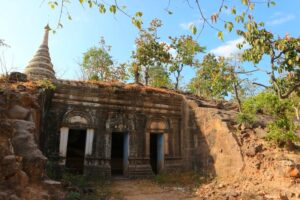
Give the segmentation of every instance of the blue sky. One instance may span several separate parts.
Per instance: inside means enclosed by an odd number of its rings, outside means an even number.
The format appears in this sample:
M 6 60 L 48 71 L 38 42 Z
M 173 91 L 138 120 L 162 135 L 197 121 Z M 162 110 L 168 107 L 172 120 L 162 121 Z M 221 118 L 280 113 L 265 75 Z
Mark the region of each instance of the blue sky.
M 49 41 L 50 53 L 55 70 L 58 78 L 69 79 L 78 79 L 80 73 L 78 63 L 81 59 L 84 52 L 89 48 L 97 44 L 102 35 L 108 44 L 112 45 L 112 55 L 115 60 L 119 62 L 124 62 L 130 59 L 131 53 L 134 48 L 134 40 L 138 33 L 137 29 L 132 25 L 130 19 L 121 14 L 113 15 L 109 13 L 104 15 L 99 13 L 97 9 L 91 9 L 80 6 L 77 0 L 67 6 L 74 20 L 68 21 L 65 15 L 63 19 L 63 29 L 58 30 L 56 34 L 51 34 Z M 51 26 L 55 26 L 57 22 L 59 9 L 51 10 L 46 2 L 38 0 L 23 1 L 19 0 L 1 1 L 0 14 L 0 38 L 4 39 L 11 47 L 5 50 L 5 57 L 9 69 L 22 71 L 34 54 L 41 42 L 44 32 L 43 28 L 48 22 Z M 168 15 L 164 10 L 168 4 L 168 0 L 138 0 L 124 1 L 119 0 L 119 5 L 126 5 L 129 13 L 140 10 L 144 13 L 144 26 L 155 17 L 161 19 L 164 25 L 159 31 L 162 41 L 168 41 L 168 36 L 178 36 L 184 34 L 191 34 L 187 28 L 190 22 L 199 23 L 199 14 L 195 8 L 190 8 L 184 0 L 179 1 L 175 0 L 171 1 L 170 9 L 174 14 Z M 256 6 L 255 13 L 256 19 L 266 22 L 266 28 L 276 34 L 284 36 L 287 32 L 292 36 L 296 37 L 300 36 L 300 27 L 299 23 L 300 19 L 300 0 L 277 0 L 277 6 L 268 9 L 265 5 Z M 234 32 L 230 33 L 225 33 L 225 40 L 221 41 L 217 39 L 217 32 L 207 27 L 206 27 L 202 34 L 197 38 L 198 42 L 207 48 L 207 52 L 211 51 L 219 55 L 227 55 L 232 52 L 235 52 L 235 45 L 240 39 Z M 201 0 L 204 12 L 211 14 L 218 4 L 207 0 Z M 186 83 L 194 74 L 194 70 L 185 70 L 183 83 Z M 256 77 L 263 82 L 266 82 L 265 77 L 261 75 Z M 262 62 L 263 66 L 268 63 Z

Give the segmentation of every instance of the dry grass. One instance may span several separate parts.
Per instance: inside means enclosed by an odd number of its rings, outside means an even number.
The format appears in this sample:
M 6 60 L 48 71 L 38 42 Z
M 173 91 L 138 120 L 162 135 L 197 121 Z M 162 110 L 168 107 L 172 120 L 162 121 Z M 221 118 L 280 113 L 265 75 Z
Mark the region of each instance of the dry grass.
M 121 82 L 103 81 L 88 81 L 70 80 L 60 80 L 64 83 L 78 83 L 79 86 L 81 84 L 87 86 L 91 85 L 92 86 L 107 87 L 107 89 L 117 88 L 140 93 L 157 93 L 169 95 L 175 95 L 180 96 L 180 94 L 178 92 L 171 90 L 160 88 L 150 86 L 146 86 L 139 84 L 135 84 L 131 83 L 127 84 Z

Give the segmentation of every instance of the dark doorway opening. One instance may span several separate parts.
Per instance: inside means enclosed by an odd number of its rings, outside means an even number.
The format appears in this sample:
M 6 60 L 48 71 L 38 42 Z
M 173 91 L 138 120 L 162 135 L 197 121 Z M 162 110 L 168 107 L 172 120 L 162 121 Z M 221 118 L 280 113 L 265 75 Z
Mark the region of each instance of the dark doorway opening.
M 69 131 L 67 148 L 66 167 L 69 172 L 76 174 L 83 174 L 84 164 L 85 147 L 86 141 L 86 130 L 78 129 L 70 129 Z
M 163 169 L 164 161 L 164 148 L 163 144 L 164 140 L 163 135 L 162 133 L 151 133 L 150 136 L 150 162 L 152 169 L 152 170 L 155 174 L 159 174 L 162 169 Z
M 124 134 L 120 133 L 112 133 L 111 148 L 111 174 L 114 175 L 123 175 L 123 167 L 124 149 Z
M 150 162 L 152 169 L 152 170 L 156 175 L 158 172 L 158 166 L 157 168 L 158 162 L 157 164 L 158 158 L 158 134 L 150 134 Z

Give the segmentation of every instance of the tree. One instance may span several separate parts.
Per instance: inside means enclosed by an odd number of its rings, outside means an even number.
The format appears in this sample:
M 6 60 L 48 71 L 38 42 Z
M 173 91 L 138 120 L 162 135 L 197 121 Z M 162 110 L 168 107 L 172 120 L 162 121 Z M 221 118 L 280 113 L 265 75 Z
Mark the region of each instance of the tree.
M 238 57 L 232 58 L 217 57 L 213 54 L 209 53 L 210 54 L 205 55 L 202 62 L 199 64 L 197 72 L 195 77 L 191 80 L 188 86 L 189 90 L 198 95 L 203 96 L 214 99 L 223 99 L 230 96 L 231 98 L 235 99 L 238 105 L 239 111 L 242 112 L 242 100 L 249 95 L 247 92 L 251 92 L 249 86 L 251 81 L 247 78 L 240 77 L 241 74 L 249 74 L 255 71 L 246 71 L 240 64 Z
M 170 47 L 176 51 L 176 53 L 171 59 L 170 73 L 174 73 L 175 79 L 175 89 L 178 89 L 179 85 L 179 82 L 182 77 L 182 71 L 185 66 L 192 66 L 197 65 L 198 61 L 196 58 L 196 55 L 201 52 L 205 52 L 204 51 L 205 48 L 200 46 L 197 41 L 193 40 L 194 39 L 190 36 L 183 35 L 178 38 L 176 36 L 175 38 L 169 37 L 171 41 L 171 43 Z
M 300 121 L 300 90 L 298 91 L 297 91 L 291 94 L 290 98 L 292 103 L 292 106 L 294 110 L 295 114 L 297 120 Z
M 254 64 L 256 68 L 261 69 L 255 65 L 259 64 L 263 57 L 269 57 L 269 66 L 265 67 L 266 68 L 262 71 L 266 71 L 270 78 L 270 81 L 272 85 L 271 87 L 280 99 L 284 99 L 289 97 L 292 93 L 300 87 L 300 54 L 298 50 L 300 43 L 300 38 L 294 38 L 287 35 L 282 38 L 278 37 L 276 40 L 275 36 L 264 28 L 262 23 L 258 24 L 253 21 L 245 24 L 245 31 L 237 31 L 238 35 L 242 36 L 245 40 L 242 44 L 238 45 L 241 49 L 246 43 L 251 46 L 243 52 L 242 57 L 244 61 L 250 61 Z M 262 84 L 257 84 L 265 87 L 269 87 Z
M 217 57 L 213 54 L 210 53 L 204 56 L 203 60 L 200 64 L 199 68 L 198 68 L 196 77 L 192 79 L 189 85 L 190 90 L 200 96 L 203 96 L 215 99 L 223 99 L 224 97 L 229 95 L 229 93 L 233 92 L 233 83 L 236 82 L 236 77 L 232 75 L 233 71 L 233 67 L 229 65 L 226 61 L 224 57 Z
M 111 49 L 111 46 L 106 45 L 103 37 L 102 36 L 100 42 L 100 47 L 93 47 L 89 49 L 88 50 L 88 51 L 84 53 L 82 63 L 80 64 L 87 76 L 89 80 L 113 81 L 119 80 L 123 81 L 127 79 L 126 65 L 122 64 L 118 65 L 114 63 L 112 58 L 109 53 Z
M 162 26 L 161 20 L 155 19 L 151 21 L 149 28 L 140 30 L 139 37 L 135 41 L 136 49 L 133 53 L 132 57 L 134 60 L 135 65 L 132 65 L 137 69 L 133 70 L 136 74 L 141 72 L 144 79 L 144 83 L 147 85 L 149 84 L 150 74 L 149 72 L 153 66 L 157 69 L 164 66 L 169 62 L 170 56 L 166 43 L 159 42 L 158 40 L 159 38 L 157 34 L 157 29 Z
M 165 87 L 170 88 L 172 87 L 172 83 L 170 79 L 168 71 L 162 66 L 160 65 L 158 65 L 151 68 L 150 67 L 149 74 L 150 78 L 149 83 L 151 86 L 158 87 Z

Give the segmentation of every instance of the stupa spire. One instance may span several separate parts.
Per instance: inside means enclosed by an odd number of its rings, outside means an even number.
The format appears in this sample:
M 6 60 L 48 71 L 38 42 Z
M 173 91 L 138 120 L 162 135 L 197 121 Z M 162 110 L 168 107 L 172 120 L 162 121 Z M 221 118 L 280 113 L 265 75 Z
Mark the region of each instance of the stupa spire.
M 25 74 L 27 74 L 28 78 L 31 79 L 35 80 L 42 79 L 56 79 L 55 77 L 55 73 L 53 69 L 53 65 L 51 61 L 48 44 L 49 32 L 50 28 L 48 24 L 45 27 L 45 31 L 42 43 L 38 49 L 36 53 L 27 66 L 25 70 Z

